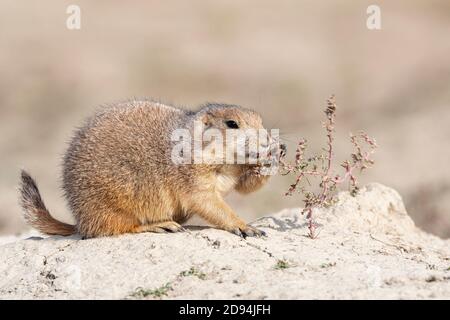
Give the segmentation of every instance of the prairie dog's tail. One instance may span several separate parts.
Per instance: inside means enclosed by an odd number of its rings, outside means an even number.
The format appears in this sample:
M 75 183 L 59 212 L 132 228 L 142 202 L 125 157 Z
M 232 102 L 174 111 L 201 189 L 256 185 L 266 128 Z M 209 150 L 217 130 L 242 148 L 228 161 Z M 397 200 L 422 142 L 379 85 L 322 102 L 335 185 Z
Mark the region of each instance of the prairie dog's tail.
M 20 203 L 24 211 L 24 218 L 28 224 L 42 233 L 50 235 L 61 235 L 66 236 L 71 235 L 77 232 L 75 226 L 61 222 L 53 218 L 45 206 L 35 182 L 31 176 L 26 172 L 23 169 L 21 173 L 20 194 Z

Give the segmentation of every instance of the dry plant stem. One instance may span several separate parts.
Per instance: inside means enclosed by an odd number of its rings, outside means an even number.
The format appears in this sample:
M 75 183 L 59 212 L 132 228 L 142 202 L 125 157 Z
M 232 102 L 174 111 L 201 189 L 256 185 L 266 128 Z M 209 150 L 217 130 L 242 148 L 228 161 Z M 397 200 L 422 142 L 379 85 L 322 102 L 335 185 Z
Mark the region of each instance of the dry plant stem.
M 296 178 L 294 183 L 290 185 L 286 195 L 291 195 L 296 191 L 300 192 L 304 197 L 304 207 L 302 214 L 306 214 L 308 221 L 309 237 L 316 238 L 318 235 L 316 231 L 316 224 L 313 215 L 314 208 L 319 207 L 329 206 L 334 199 L 334 193 L 339 185 L 348 181 L 350 190 L 353 196 L 358 189 L 355 173 L 355 169 L 363 170 L 370 167 L 374 162 L 370 157 L 374 152 L 377 146 L 375 141 L 362 131 L 357 135 L 350 134 L 350 140 L 355 150 L 351 155 L 351 159 L 343 161 L 340 166 L 344 169 L 343 175 L 336 174 L 333 169 L 334 161 L 334 139 L 336 112 L 337 108 L 334 95 L 327 100 L 327 105 L 325 110 L 326 120 L 323 124 L 326 132 L 327 144 L 324 154 L 317 155 L 306 158 L 305 154 L 307 147 L 307 142 L 304 138 L 299 141 L 296 151 L 294 165 L 284 161 L 285 155 L 282 155 L 280 160 L 281 166 L 284 171 L 283 175 L 291 174 L 295 174 Z M 319 179 L 319 193 L 308 191 L 305 187 L 301 186 L 303 180 L 307 180 L 308 184 L 311 185 L 308 177 Z M 360 142 L 364 143 L 370 148 L 365 152 Z

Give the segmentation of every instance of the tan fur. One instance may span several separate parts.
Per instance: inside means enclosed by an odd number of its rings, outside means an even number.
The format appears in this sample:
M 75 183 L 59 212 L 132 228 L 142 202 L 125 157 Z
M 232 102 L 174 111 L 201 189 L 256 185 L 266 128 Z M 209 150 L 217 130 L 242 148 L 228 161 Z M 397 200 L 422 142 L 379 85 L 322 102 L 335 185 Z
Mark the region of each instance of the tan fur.
M 64 158 L 63 169 L 63 190 L 77 222 L 76 226 L 58 225 L 50 215 L 36 215 L 37 209 L 28 201 L 27 192 L 30 188 L 29 181 L 22 180 L 22 196 L 26 215 L 35 217 L 39 223 L 31 224 L 43 232 L 52 234 L 59 233 L 65 235 L 77 232 L 86 237 L 93 237 L 115 235 L 123 233 L 177 231 L 182 230 L 180 224 L 196 214 L 217 227 L 241 235 L 261 235 L 260 231 L 247 225 L 223 200 L 223 196 L 233 190 L 243 193 L 248 193 L 258 189 L 267 181 L 268 177 L 255 175 L 252 165 L 208 165 L 202 164 L 174 165 L 170 159 L 173 142 L 169 141 L 171 132 L 178 127 L 193 130 L 193 121 L 198 120 L 209 126 L 225 131 L 226 127 L 224 121 L 231 119 L 239 123 L 240 128 L 263 128 L 261 118 L 256 112 L 233 105 L 208 104 L 195 113 L 149 101 L 132 101 L 115 105 L 99 112 L 89 119 L 83 127 L 77 131 Z

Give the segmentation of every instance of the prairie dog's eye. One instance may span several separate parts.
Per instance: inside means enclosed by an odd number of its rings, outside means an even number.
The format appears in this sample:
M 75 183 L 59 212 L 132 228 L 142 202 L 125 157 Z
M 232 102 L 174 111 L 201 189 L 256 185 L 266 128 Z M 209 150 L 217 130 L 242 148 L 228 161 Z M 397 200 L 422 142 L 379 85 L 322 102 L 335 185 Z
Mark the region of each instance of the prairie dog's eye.
M 225 121 L 225 123 L 226 124 L 228 128 L 234 129 L 238 129 L 239 127 L 237 123 L 233 120 L 229 120 Z

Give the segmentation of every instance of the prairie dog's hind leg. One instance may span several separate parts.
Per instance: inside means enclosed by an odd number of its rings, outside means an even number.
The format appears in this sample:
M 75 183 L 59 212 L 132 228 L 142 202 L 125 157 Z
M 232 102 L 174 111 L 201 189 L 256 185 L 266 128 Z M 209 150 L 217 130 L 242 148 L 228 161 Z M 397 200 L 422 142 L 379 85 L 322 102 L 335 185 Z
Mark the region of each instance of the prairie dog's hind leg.
M 84 238 L 91 238 L 109 236 L 113 236 L 125 233 L 133 233 L 136 228 L 140 226 L 138 219 L 119 210 L 105 209 L 99 209 L 94 211 L 90 211 L 78 212 L 77 217 L 77 228 L 80 234 Z
M 131 232 L 135 233 L 148 232 L 160 233 L 171 232 L 176 232 L 185 231 L 185 230 L 181 225 L 174 221 L 165 221 L 163 222 L 159 222 L 150 224 L 142 225 L 135 227 Z
M 148 224 L 143 224 L 135 217 L 131 215 L 116 213 L 121 211 L 114 212 L 105 210 L 90 215 L 86 214 L 80 216 L 78 223 L 78 229 L 83 238 L 89 238 L 118 235 L 126 233 L 156 232 L 154 233 L 173 232 L 184 231 L 184 228 L 176 222 L 171 220 L 156 222 Z

